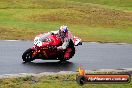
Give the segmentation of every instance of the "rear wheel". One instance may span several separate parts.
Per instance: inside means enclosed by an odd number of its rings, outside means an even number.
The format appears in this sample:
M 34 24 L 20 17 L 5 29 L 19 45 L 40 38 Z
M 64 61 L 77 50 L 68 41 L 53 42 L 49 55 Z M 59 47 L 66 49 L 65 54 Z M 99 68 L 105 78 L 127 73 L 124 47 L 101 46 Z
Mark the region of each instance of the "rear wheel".
M 59 62 L 65 62 L 69 59 L 62 58 L 61 58 Z
M 68 58 L 64 58 L 64 55 L 61 56 L 60 61 L 60 62 L 64 62 L 68 60 L 74 56 L 75 52 L 75 48 L 74 44 L 72 40 L 70 40 L 68 48 L 71 48 L 72 51 L 70 53 L 70 57 Z
M 28 49 L 23 53 L 22 58 L 24 62 L 30 62 L 34 60 L 32 57 L 32 55 L 34 51 L 30 48 Z
M 70 40 L 68 48 L 71 48 L 72 52 L 71 50 L 69 59 L 73 57 L 75 53 L 75 48 L 74 44 L 72 40 Z

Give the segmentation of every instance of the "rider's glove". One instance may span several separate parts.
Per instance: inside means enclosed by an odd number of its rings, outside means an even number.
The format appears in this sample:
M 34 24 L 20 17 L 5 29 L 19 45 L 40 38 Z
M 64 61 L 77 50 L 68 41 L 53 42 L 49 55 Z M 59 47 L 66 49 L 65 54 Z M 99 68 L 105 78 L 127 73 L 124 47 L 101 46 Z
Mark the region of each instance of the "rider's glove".
M 54 33 L 52 32 L 48 32 L 52 35 L 54 35 Z
M 54 35 L 53 31 L 52 33 L 51 31 L 51 35 Z

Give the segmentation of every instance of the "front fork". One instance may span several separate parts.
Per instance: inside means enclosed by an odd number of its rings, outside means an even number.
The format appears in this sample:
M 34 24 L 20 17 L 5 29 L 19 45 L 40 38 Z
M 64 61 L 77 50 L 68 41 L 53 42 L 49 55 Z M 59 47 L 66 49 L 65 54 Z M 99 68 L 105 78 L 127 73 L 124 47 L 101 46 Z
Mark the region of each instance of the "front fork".
M 40 51 L 36 50 L 35 46 L 34 45 L 31 49 L 35 52 L 32 53 L 32 58 L 33 58 L 41 51 L 39 50 Z

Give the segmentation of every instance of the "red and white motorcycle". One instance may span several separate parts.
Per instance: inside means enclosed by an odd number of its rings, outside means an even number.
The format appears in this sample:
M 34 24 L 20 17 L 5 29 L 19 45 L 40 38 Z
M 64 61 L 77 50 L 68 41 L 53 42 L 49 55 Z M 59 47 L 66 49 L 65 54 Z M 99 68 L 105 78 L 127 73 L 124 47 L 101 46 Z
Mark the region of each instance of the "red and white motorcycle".
M 59 36 L 55 34 L 47 36 L 47 32 L 46 34 L 45 32 L 45 38 L 44 38 L 42 43 L 40 40 L 42 36 L 43 38 L 44 36 L 43 34 L 40 34 L 35 37 L 34 42 L 34 46 L 33 46 L 25 51 L 22 56 L 23 61 L 26 62 L 30 62 L 36 59 L 49 60 L 57 60 L 64 61 L 68 60 L 74 56 L 75 52 L 75 46 L 82 45 L 81 39 L 77 37 L 74 36 L 73 38 L 71 34 L 71 39 L 69 45 L 66 50 L 58 50 L 55 48 L 61 45 L 62 45 L 61 39 L 58 37 Z M 68 58 L 65 57 L 69 54 L 70 54 L 70 57 Z M 67 50 L 68 49 L 70 50 Z

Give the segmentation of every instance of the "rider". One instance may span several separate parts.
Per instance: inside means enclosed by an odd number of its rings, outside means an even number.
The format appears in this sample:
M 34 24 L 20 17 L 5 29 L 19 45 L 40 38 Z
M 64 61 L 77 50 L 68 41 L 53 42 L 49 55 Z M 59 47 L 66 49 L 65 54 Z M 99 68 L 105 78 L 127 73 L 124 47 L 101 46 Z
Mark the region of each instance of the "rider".
M 71 38 L 72 40 L 72 35 L 70 31 L 69 31 L 67 26 L 64 25 L 60 27 L 59 30 L 55 31 L 48 32 L 47 36 L 48 35 L 57 34 L 60 38 L 62 42 L 62 45 L 55 48 L 58 50 L 65 50 L 64 57 L 65 59 L 69 59 L 71 54 L 72 49 L 70 48 L 68 48 Z
M 45 38 L 46 37 L 50 35 L 57 34 L 55 35 L 59 35 L 58 36 L 61 40 L 62 41 L 62 45 L 55 48 L 58 50 L 65 50 L 64 57 L 64 58 L 69 59 L 70 57 L 70 52 L 73 50 L 70 48 L 68 48 L 70 41 L 72 37 L 72 34 L 68 31 L 68 27 L 64 25 L 60 27 L 59 30 L 55 31 L 48 32 L 48 33 L 43 35 L 40 40 L 41 41 L 43 41 Z
M 68 27 L 63 25 L 63 27 L 62 25 L 58 31 L 52 31 L 50 32 L 54 34 L 58 34 L 58 35 L 60 38 L 62 42 L 62 46 L 57 47 L 58 51 L 59 49 L 64 50 L 68 47 L 70 40 L 69 35 L 68 37 L 69 30 L 68 32 Z
M 64 58 L 68 59 L 70 56 L 70 52 L 72 51 L 71 48 L 68 48 L 70 41 L 70 40 L 72 37 L 72 35 L 69 31 L 67 26 L 64 25 L 60 27 L 58 31 L 51 31 L 51 33 L 55 34 L 59 34 L 57 35 L 61 38 L 62 44 L 62 45 L 57 47 L 57 50 L 66 50 L 64 56 Z

